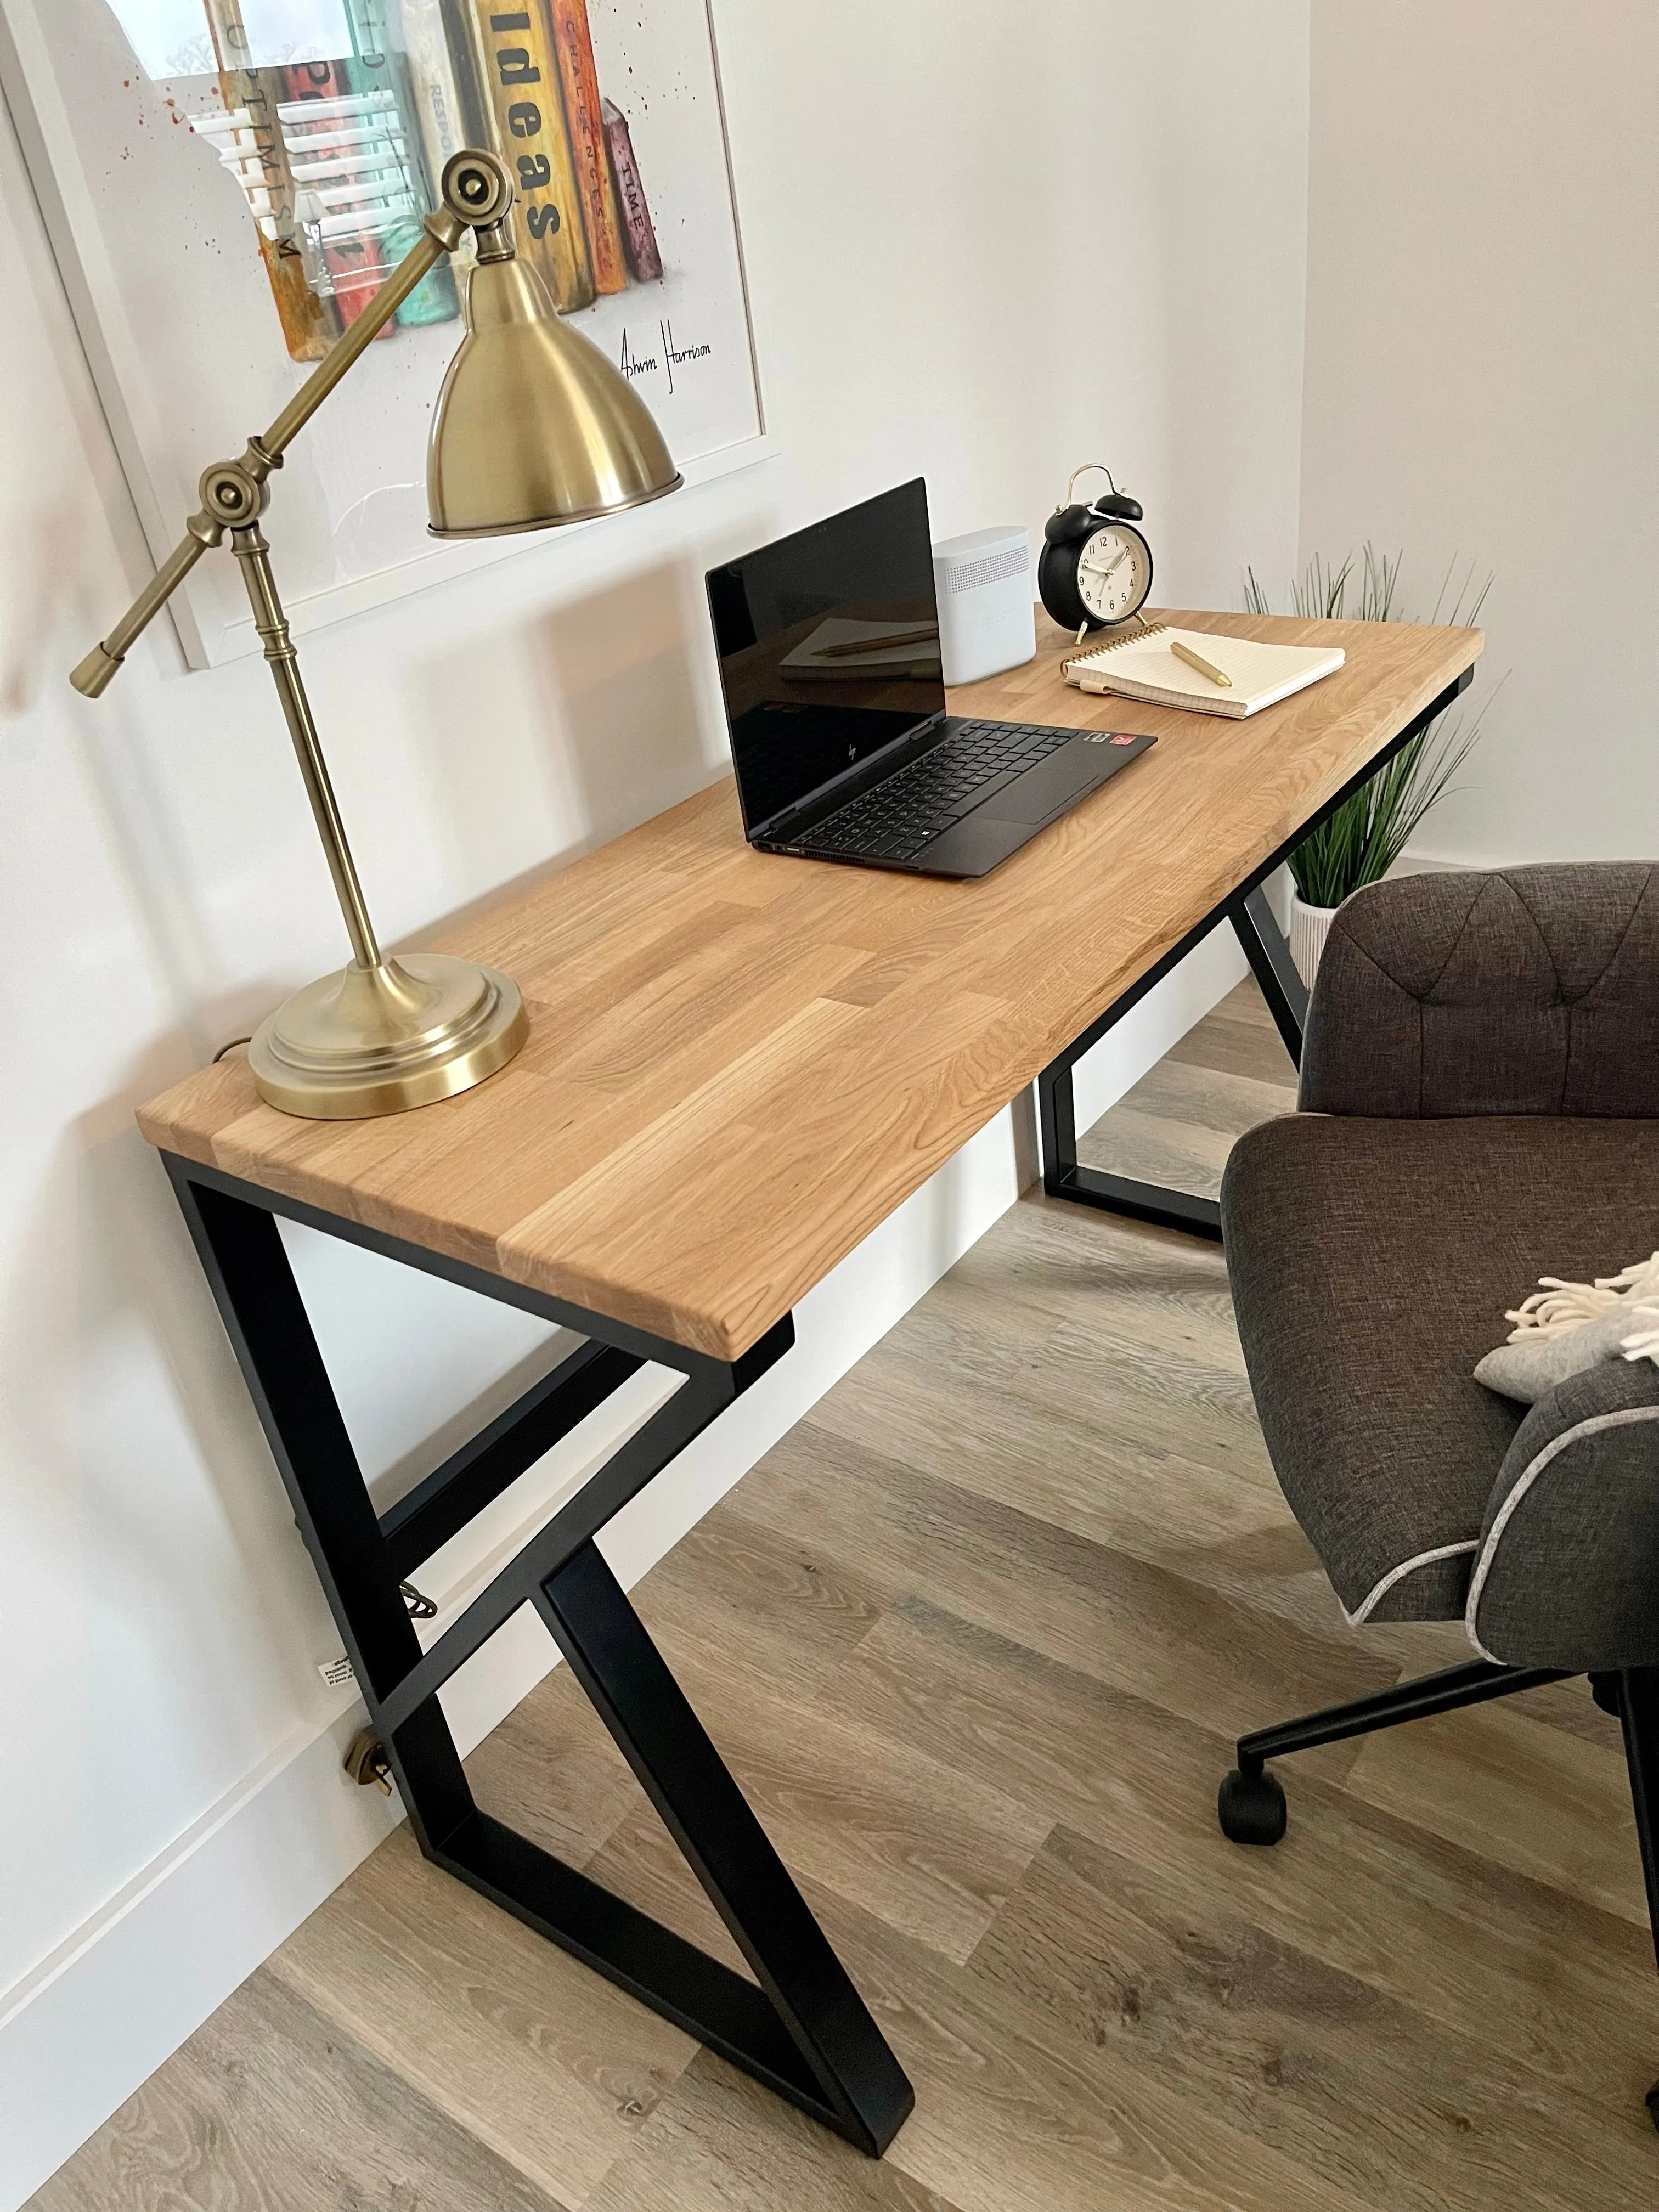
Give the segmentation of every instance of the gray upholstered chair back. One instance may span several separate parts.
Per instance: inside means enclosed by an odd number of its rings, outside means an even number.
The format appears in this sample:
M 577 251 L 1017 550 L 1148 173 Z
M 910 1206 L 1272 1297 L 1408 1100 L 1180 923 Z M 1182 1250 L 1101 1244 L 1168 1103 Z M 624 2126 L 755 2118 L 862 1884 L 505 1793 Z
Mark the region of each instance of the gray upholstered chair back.
M 1344 904 L 1333 924 L 1309 1011 L 1298 1103 L 1307 1112 L 1381 1117 L 1525 1115 L 1644 1119 L 1659 1116 L 1659 869 L 1637 863 L 1601 866 L 1540 866 L 1488 873 L 1419 876 L 1366 888 Z

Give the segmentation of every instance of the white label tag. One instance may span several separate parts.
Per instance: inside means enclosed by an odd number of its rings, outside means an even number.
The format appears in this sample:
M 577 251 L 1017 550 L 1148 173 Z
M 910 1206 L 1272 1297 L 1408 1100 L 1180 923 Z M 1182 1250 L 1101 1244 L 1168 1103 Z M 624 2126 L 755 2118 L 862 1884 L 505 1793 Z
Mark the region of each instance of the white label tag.
M 318 1671 L 325 1686 L 335 1689 L 353 1686 L 356 1680 L 351 1662 L 343 1653 L 331 1662 L 319 1663 Z

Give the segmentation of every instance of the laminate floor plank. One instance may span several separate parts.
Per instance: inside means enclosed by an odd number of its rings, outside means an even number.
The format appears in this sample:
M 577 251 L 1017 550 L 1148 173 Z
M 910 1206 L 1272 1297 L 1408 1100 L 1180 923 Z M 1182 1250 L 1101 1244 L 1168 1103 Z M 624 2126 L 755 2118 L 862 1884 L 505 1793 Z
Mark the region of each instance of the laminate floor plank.
M 1078 1144 L 1078 1158 L 1084 1165 L 1155 1185 L 1217 1200 L 1226 1161 L 1236 1138 L 1233 1132 L 1215 1130 L 1197 1123 L 1188 1127 L 1170 1122 L 1158 1103 L 1142 1101 L 1133 1092 Z
M 580 1868 L 633 1808 L 639 1786 L 601 1723 L 565 1668 L 558 1667 L 471 1753 L 465 1763 L 469 1781 L 482 1808 L 566 1863 Z
M 890 2158 L 874 2162 L 771 2097 L 760 2086 L 705 2051 L 681 2076 L 671 2101 L 661 2106 L 584 2208 L 582 2212 L 794 2212 L 794 2207 L 811 2207 L 811 2212 L 959 2212 L 959 2209 L 913 2178 Z
M 1164 1056 L 1167 1060 L 1237 1074 L 1285 1089 L 1294 1096 L 1297 1072 L 1255 981 L 1247 977 Z
M 1125 1521 L 1163 1528 L 1173 1548 L 1228 1547 L 1244 1534 L 1283 1530 L 1285 1512 L 1255 1419 L 1218 1255 L 1212 1248 L 1052 1201 L 1032 1200 L 998 1229 L 1004 1275 L 976 1249 L 812 1411 L 814 1425 L 1109 1546 Z
M 1140 1450 L 1160 1462 L 1185 1456 L 1199 1464 L 1240 1457 L 1242 1476 L 1266 1492 L 1268 1471 L 1246 1438 L 1253 1416 L 1249 1386 L 1241 1364 L 1222 1364 L 1199 1340 L 1192 1323 L 1167 1316 L 1140 1340 L 1127 1339 L 1113 1311 L 1060 1320 L 1027 1316 L 1012 1304 L 1000 1336 L 988 1327 L 992 1297 L 963 1288 L 922 1316 L 913 1315 L 846 1397 L 855 1404 L 876 1376 L 897 1376 L 914 1382 L 923 1403 L 955 1382 L 996 1393 L 1012 1420 L 1048 1417 L 1095 1443 L 1092 1455 Z M 1123 1425 L 1122 1441 L 1109 1447 L 1101 1432 L 1111 1420 Z
M 1291 1825 L 1276 1850 L 1238 1850 L 1219 1834 L 1213 1797 L 1237 1734 L 1465 1659 L 1457 1625 L 1350 1630 L 1274 1482 L 1250 1401 L 1217 1247 L 1031 1194 L 1010 1212 L 638 1587 L 635 1604 L 916 2085 L 919 2106 L 883 2162 L 871 2162 L 434 1868 L 395 1834 L 44 2188 L 33 2212 L 1604 2212 L 1659 2202 L 1659 2145 L 1640 2102 L 1659 2065 L 1659 2003 L 1618 1731 L 1577 1682 L 1280 1761 Z M 466 1762 L 481 1802 L 743 1972 L 739 1953 L 567 1668 L 556 1668 Z M 1293 1073 L 1254 984 L 1241 985 L 1086 1140 L 1133 1173 L 1158 1160 L 1213 1176 L 1238 1130 L 1294 1103 Z M 889 986 L 874 952 L 847 1004 Z
M 1217 1197 L 1228 1153 L 1237 1138 L 1259 1121 L 1294 1110 L 1296 1073 L 1253 983 L 1246 983 L 1141 1079 L 1079 1140 L 1078 1157 L 1084 1164 L 1207 1196 Z M 1266 1027 L 1241 1016 L 1253 998 Z
M 862 1901 L 871 1911 L 951 1959 L 967 1956 L 1042 1842 L 1049 1823 L 987 1776 L 971 1776 L 930 1755 L 925 1746 L 896 1742 L 866 1722 L 854 1704 L 818 1692 L 808 1702 L 732 1644 L 711 1656 L 699 1613 L 646 1592 L 641 1614 L 791 1871 Z
M 1353 1767 L 1349 1788 L 1368 1802 L 1396 1813 L 1471 1850 L 1488 1852 L 1569 1894 L 1623 1916 L 1646 1930 L 1648 1913 L 1628 1784 L 1623 1768 L 1601 1747 L 1504 1709 L 1506 1701 L 1458 1715 L 1441 1716 L 1369 1738 Z
M 398 2070 L 372 2055 L 266 1970 L 258 1970 L 32 2201 L 38 2212 L 574 2212 L 569 2200 L 556 2198 L 433 2106 Z
M 1490 2046 L 1466 2045 L 1442 2024 L 1238 1917 L 1227 1893 L 1195 1881 L 1179 1863 L 1151 1867 L 1057 1830 L 971 1962 L 1024 1999 L 1055 2012 L 1080 2039 L 1114 2050 L 1245 2132 L 1386 2212 L 1432 2212 L 1483 2196 L 1530 2208 L 1560 2204 L 1581 2191 L 1590 2202 L 1637 2202 L 1652 2182 L 1651 2130 L 1638 2100 L 1622 2105 L 1516 2069 Z M 1638 2054 L 1630 2033 L 1598 2053 L 1608 2083 L 1626 2081 Z
M 651 1575 L 639 1594 L 658 1620 L 684 1620 L 687 1638 L 700 1649 L 753 1649 L 774 1683 L 786 1677 L 793 1692 L 807 1698 L 879 1620 L 888 1598 L 884 1589 L 831 1555 L 775 1541 L 738 1516 L 717 1510 L 690 1532 Z
M 857 1394 L 814 1410 L 816 1432 L 927 1479 L 971 1492 L 988 1504 L 1042 1519 L 1103 1550 L 1116 1547 L 1125 1529 L 1158 1533 L 1153 1558 L 1188 1553 L 1220 1532 L 1231 1543 L 1278 1529 L 1282 1507 L 1250 1469 L 1240 1468 L 1224 1443 L 1210 1454 L 1169 1431 L 1170 1423 L 1132 1392 L 1094 1397 L 1094 1420 L 1069 1407 L 1034 1403 L 964 1367 L 934 1396 L 921 1399 L 926 1364 L 895 1358 L 860 1380 Z
M 1155 1065 L 1096 1126 L 1093 1136 L 1110 1127 L 1116 1116 L 1127 1108 L 1145 1122 L 1163 1124 L 1166 1141 L 1173 1142 L 1198 1130 L 1233 1139 L 1261 1121 L 1294 1109 L 1294 1078 L 1264 1080 L 1235 1071 L 1170 1056 Z
M 1285 1621 L 1261 1617 L 1165 1571 L 1091 1542 L 1051 1523 L 850 1445 L 810 1421 L 802 1423 L 769 1455 L 763 1481 L 751 1478 L 738 1495 L 744 1514 L 809 1545 L 822 1530 L 823 1498 L 835 1494 L 844 1516 L 838 1547 L 872 1577 L 885 1570 L 896 1596 L 906 1589 L 1097 1678 L 1109 1680 L 1233 1735 L 1261 1724 L 1262 1714 L 1291 1713 L 1376 1692 L 1397 1680 L 1398 1669 L 1351 1644 L 1305 1636 Z
M 581 2197 L 610 2167 L 699 2048 L 696 2042 L 422 1859 L 406 1829 L 398 1831 L 274 1956 L 264 1970 L 389 2066 L 459 2127 L 509 2160 L 549 2193 Z
M 1060 1666 L 1018 1643 L 913 1599 L 901 1603 L 866 1640 L 849 1665 L 860 1708 L 893 1736 L 924 1739 L 935 1754 L 969 1771 L 988 1771 L 1062 1827 L 1151 1869 L 1181 1869 L 1206 1893 L 1267 1934 L 1475 2042 L 1547 2076 L 1606 2088 L 1605 2051 L 1659 2043 L 1659 1989 L 1643 1936 L 1619 1917 L 1363 1804 L 1331 1785 L 1315 1753 L 1280 1763 L 1292 1810 L 1290 1836 L 1275 1851 L 1240 1850 L 1222 1838 L 1213 1815 L 1215 1790 L 1232 1756 L 1226 1740 L 1157 1705 Z
M 793 1659 L 805 1629 L 768 1620 L 763 1602 L 748 1619 L 684 1589 L 683 1577 L 653 1574 L 635 1595 L 644 1624 L 788 1866 L 866 1903 L 870 1910 L 953 1958 L 968 1955 L 1046 1836 L 1048 1821 L 985 1778 L 969 1777 L 871 1729 L 854 1702 L 826 1696 L 823 1674 L 803 1685 Z M 546 1709 L 549 1731 L 560 1744 L 585 1738 L 583 1773 L 606 1769 L 604 1796 L 625 1797 L 624 1818 L 655 1820 L 615 1747 L 592 1740 L 599 1725 L 562 1668 L 546 1678 L 517 1711 L 530 1729 Z M 789 1549 L 718 1514 L 710 1540 L 729 1584 L 744 1559 L 761 1596 L 788 1581 Z M 696 1938 L 735 1965 L 737 1958 L 706 1918 Z M 797 1578 L 803 1613 L 820 1607 L 805 1562 Z M 836 1607 L 841 1620 L 860 1618 Z
M 965 2212 L 1356 2212 L 1361 2200 L 1331 2189 L 1268 2148 L 1244 2138 L 1145 2071 L 1073 2035 L 1065 2024 L 988 1975 L 897 1935 L 845 1897 L 805 1881 L 803 1889 L 917 2089 L 917 2106 L 884 2161 Z M 659 1831 L 630 1821 L 619 1829 L 593 1867 L 611 1887 L 682 1930 L 693 1923 L 686 1871 Z M 653 2125 L 672 2125 L 680 2108 L 678 2088 L 665 2099 Z

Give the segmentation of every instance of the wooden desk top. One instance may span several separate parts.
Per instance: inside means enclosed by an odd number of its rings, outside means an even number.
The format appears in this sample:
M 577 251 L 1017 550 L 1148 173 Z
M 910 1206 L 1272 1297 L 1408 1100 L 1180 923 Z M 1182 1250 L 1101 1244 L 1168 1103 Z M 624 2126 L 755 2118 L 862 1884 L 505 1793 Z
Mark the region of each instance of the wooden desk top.
M 1060 662 L 1070 641 L 1041 615 L 1036 660 L 951 696 L 952 711 L 1051 724 L 1154 731 L 1159 744 L 986 878 L 965 884 L 758 854 L 744 844 L 732 782 L 724 780 L 537 886 L 420 944 L 480 957 L 516 977 L 532 1016 L 531 1042 L 511 1066 L 471 1093 L 402 1115 L 353 1122 L 301 1121 L 260 1103 L 243 1056 L 204 1069 L 144 1109 L 139 1124 L 154 1145 L 727 1360 L 750 1346 L 1176 942 L 1221 902 L 1483 650 L 1479 630 L 1179 612 L 1166 618 L 1220 634 L 1346 647 L 1339 673 L 1244 722 L 1083 694 L 1064 684 Z

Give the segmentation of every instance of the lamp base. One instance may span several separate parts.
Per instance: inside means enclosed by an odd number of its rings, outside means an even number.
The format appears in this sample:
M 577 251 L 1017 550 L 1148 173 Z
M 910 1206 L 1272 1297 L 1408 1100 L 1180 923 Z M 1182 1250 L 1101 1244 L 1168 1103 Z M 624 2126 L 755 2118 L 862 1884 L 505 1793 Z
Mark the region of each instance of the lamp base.
M 507 975 L 443 954 L 414 954 L 371 968 L 353 964 L 297 992 L 260 1026 L 250 1043 L 249 1060 L 261 1098 L 279 1110 L 300 1117 L 325 1120 L 364 1118 L 401 1112 L 453 1096 L 478 1084 L 514 1058 L 528 1037 L 528 1024 L 520 992 Z

